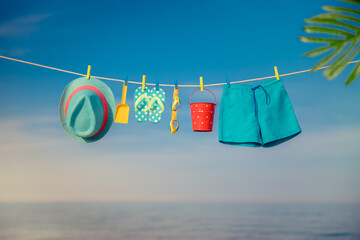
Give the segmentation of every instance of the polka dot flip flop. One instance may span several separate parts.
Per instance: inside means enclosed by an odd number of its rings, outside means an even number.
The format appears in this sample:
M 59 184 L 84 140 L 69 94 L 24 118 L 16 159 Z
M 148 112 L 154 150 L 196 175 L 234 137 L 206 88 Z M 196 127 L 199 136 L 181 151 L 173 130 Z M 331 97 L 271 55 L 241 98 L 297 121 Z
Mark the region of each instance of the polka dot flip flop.
M 144 88 L 146 89 L 142 89 L 142 87 L 140 87 L 136 89 L 134 93 L 134 103 L 135 115 L 135 119 L 139 122 L 144 122 L 147 120 L 148 116 L 148 109 L 149 97 L 148 95 L 149 91 L 147 87 Z
M 148 107 L 149 105 L 149 121 L 152 123 L 157 123 L 161 120 L 162 114 L 165 108 L 165 92 L 163 89 L 157 88 L 159 89 L 154 88 L 153 89 L 149 91 L 149 95 L 150 101 Z

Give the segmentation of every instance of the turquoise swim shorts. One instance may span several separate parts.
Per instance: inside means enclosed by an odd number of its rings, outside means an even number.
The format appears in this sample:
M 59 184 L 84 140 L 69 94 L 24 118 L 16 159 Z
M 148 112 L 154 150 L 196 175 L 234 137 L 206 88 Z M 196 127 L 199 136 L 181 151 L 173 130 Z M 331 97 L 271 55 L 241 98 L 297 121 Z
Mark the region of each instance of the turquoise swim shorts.
M 229 86 L 224 85 L 220 106 L 219 135 L 219 141 L 222 143 L 247 146 L 256 147 L 264 146 L 269 147 L 279 144 L 299 134 L 301 130 L 297 120 L 291 103 L 283 84 L 282 80 L 271 79 L 260 83 L 252 85 L 247 85 L 233 84 Z

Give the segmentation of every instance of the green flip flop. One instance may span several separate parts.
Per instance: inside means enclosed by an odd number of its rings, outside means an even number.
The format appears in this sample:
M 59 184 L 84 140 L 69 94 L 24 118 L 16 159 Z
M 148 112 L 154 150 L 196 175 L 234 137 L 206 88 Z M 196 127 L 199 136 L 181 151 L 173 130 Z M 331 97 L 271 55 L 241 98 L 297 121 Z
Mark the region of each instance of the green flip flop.
M 148 95 L 149 91 L 147 87 L 144 88 L 146 89 L 142 89 L 142 87 L 140 87 L 136 89 L 134 93 L 134 103 L 135 115 L 135 119 L 139 122 L 144 122 L 147 120 L 148 116 L 148 109 L 149 109 L 148 105 L 149 101 L 149 97 Z
M 159 89 L 154 88 L 153 89 L 149 91 L 149 95 L 150 101 L 148 105 L 149 111 L 149 121 L 152 123 L 157 123 L 161 120 L 162 114 L 165 108 L 165 92 L 163 89 L 157 88 Z

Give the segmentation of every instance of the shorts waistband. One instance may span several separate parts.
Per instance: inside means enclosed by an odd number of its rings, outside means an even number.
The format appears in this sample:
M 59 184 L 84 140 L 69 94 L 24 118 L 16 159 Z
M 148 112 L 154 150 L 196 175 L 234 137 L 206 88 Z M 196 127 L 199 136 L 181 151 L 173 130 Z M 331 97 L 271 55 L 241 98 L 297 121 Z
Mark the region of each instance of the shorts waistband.
M 236 89 L 247 89 L 251 90 L 252 88 L 257 86 L 259 85 L 263 87 L 267 87 L 276 84 L 282 84 L 282 79 L 281 77 L 278 81 L 276 78 L 272 78 L 258 83 L 250 84 L 231 84 L 230 86 L 230 90 L 231 88 Z M 222 87 L 225 89 L 229 89 L 226 84 Z

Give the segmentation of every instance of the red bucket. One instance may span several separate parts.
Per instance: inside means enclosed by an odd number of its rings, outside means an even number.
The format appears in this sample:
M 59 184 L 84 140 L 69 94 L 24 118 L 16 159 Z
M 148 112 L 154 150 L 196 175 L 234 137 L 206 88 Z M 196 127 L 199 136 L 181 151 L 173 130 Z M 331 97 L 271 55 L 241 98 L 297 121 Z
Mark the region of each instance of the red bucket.
M 215 96 L 213 92 L 205 88 L 203 89 L 208 91 L 213 95 L 215 99 L 215 103 L 201 102 L 199 102 L 191 103 L 191 98 L 192 96 L 195 92 L 201 90 L 199 89 L 196 90 L 191 94 L 189 102 L 191 110 L 192 123 L 192 127 L 194 132 L 211 132 L 213 127 L 213 122 L 215 112 L 215 108 L 217 104 L 217 101 Z

